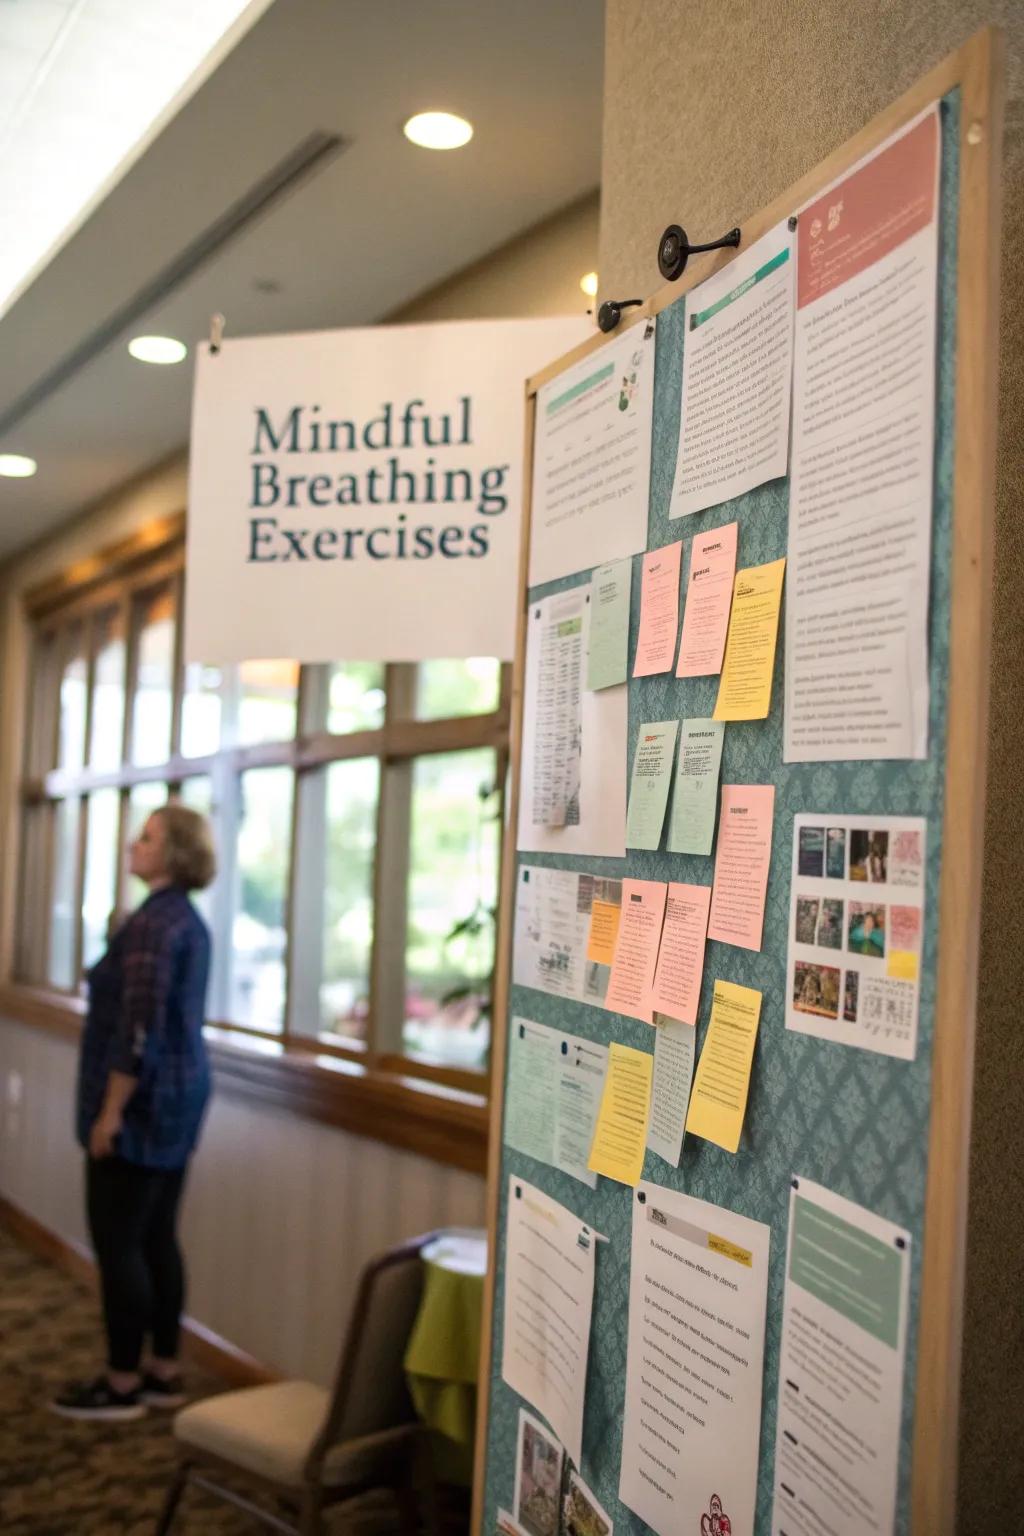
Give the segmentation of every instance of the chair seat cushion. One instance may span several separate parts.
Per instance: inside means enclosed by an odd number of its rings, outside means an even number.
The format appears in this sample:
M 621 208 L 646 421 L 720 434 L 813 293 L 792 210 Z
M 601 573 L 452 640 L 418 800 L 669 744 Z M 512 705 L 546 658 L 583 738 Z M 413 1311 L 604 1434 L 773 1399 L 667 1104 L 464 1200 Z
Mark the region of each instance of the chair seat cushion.
M 285 1487 L 301 1487 L 307 1457 L 325 1420 L 330 1400 L 328 1391 L 311 1383 L 295 1380 L 219 1394 L 184 1408 L 174 1419 L 174 1434 L 183 1447 L 205 1452 Z M 324 1459 L 322 1481 L 325 1486 L 390 1485 L 419 1428 L 414 1424 L 403 1424 L 330 1447 Z
M 326 1390 L 309 1382 L 294 1380 L 219 1394 L 184 1408 L 175 1418 L 174 1431 L 179 1442 L 219 1457 L 239 1467 L 289 1487 L 301 1486 L 306 1458 L 325 1419 L 330 1399 Z

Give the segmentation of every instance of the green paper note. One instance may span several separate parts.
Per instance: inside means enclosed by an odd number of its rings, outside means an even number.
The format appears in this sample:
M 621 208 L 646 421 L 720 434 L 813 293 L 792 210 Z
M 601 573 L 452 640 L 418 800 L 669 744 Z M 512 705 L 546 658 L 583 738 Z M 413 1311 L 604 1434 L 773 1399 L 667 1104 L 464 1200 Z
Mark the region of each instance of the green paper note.
M 543 1025 L 515 1016 L 512 1021 L 505 1103 L 504 1139 L 508 1145 L 545 1163 L 553 1164 L 555 1159 L 556 1077 L 559 1064 L 555 1032 Z
M 667 846 L 670 852 L 687 854 L 710 855 L 714 837 L 720 769 L 725 727 L 724 722 L 698 718 L 683 720 Z
M 626 844 L 628 848 L 656 850 L 660 843 L 668 797 L 674 751 L 679 722 L 673 721 L 640 724 L 634 758 L 626 827 Z
M 587 690 L 598 690 L 624 683 L 627 679 L 628 663 L 628 638 L 630 615 L 632 562 L 629 558 L 595 568 L 591 580 L 589 647 L 586 686 Z

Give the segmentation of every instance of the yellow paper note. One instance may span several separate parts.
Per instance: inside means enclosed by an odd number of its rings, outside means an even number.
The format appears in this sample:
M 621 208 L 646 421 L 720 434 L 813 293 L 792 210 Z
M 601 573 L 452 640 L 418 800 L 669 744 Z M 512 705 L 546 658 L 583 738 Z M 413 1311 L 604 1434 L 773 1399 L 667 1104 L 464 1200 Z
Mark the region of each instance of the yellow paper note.
M 608 1067 L 588 1164 L 590 1170 L 628 1185 L 636 1185 L 642 1174 L 652 1087 L 653 1058 L 651 1054 L 612 1042 L 609 1048 Z
M 612 965 L 621 914 L 621 905 L 594 900 L 592 904 L 591 919 L 587 951 L 587 960 L 594 963 Z
M 719 979 L 715 983 L 711 1018 L 696 1072 L 686 1122 L 686 1131 L 716 1144 L 733 1153 L 737 1151 L 743 1124 L 762 999 L 761 992 Z
M 887 958 L 887 975 L 892 978 L 915 982 L 918 978 L 918 957 L 916 953 L 908 951 L 891 950 Z
M 785 562 L 783 558 L 765 565 L 747 568 L 736 573 L 731 613 L 724 660 L 714 718 L 725 721 L 765 719 L 769 712 Z

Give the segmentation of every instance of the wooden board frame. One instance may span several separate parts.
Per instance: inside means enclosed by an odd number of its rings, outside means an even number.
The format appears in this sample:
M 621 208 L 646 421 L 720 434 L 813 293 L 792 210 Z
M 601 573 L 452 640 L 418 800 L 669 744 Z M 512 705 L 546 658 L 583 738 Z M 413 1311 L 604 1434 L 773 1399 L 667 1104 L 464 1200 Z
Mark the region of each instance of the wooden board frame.
M 949 682 L 942 867 L 938 897 L 939 949 L 911 1479 L 911 1529 L 915 1536 L 955 1536 L 959 1402 L 970 1136 L 984 835 L 995 492 L 1002 143 L 1006 51 L 1001 30 L 985 27 L 768 206 L 741 223 L 745 249 L 933 103 L 959 88 L 961 106 L 956 328 L 953 510 Z M 500 1192 L 504 1085 L 510 988 L 523 710 L 535 403 L 538 388 L 609 339 L 598 333 L 528 380 L 524 461 L 524 499 L 511 722 L 512 770 L 504 837 L 493 1024 L 487 1223 L 491 1259 L 486 1280 L 479 1375 L 472 1522 L 473 1536 L 483 1536 Z M 664 285 L 624 321 L 619 331 L 644 323 L 735 258 L 730 251 L 697 260 L 680 283 Z

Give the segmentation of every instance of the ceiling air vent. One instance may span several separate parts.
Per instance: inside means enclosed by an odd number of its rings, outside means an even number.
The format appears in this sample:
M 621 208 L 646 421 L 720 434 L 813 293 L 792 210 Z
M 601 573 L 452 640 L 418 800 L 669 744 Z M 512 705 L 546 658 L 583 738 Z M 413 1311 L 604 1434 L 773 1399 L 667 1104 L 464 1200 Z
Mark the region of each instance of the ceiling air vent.
M 181 251 L 150 280 L 48 372 L 12 403 L 0 417 L 0 438 L 103 351 L 224 248 L 307 179 L 330 163 L 348 144 L 340 136 L 318 131 L 307 136 Z

